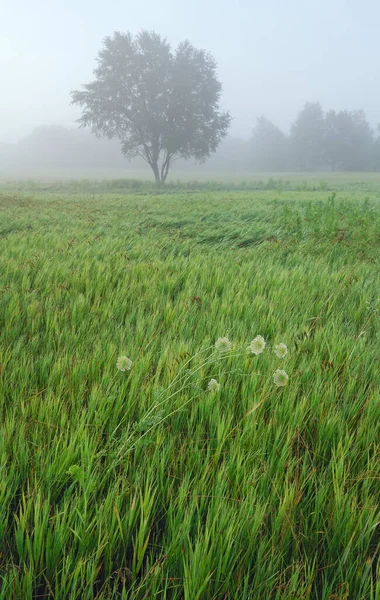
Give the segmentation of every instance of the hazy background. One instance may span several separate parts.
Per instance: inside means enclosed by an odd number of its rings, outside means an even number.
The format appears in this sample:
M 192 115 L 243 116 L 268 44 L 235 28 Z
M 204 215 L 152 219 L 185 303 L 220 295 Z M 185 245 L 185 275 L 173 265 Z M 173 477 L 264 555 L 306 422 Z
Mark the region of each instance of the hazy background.
M 61 125 L 75 128 L 75 119 L 79 117 L 79 108 L 70 106 L 70 91 L 91 80 L 96 57 L 104 38 L 115 30 L 137 32 L 142 28 L 153 29 L 167 37 L 174 47 L 186 37 L 197 47 L 205 48 L 213 54 L 219 65 L 219 75 L 224 87 L 222 106 L 230 111 L 233 117 L 230 135 L 234 138 L 249 139 L 256 119 L 263 114 L 286 132 L 305 101 L 318 101 L 327 109 L 363 109 L 371 126 L 375 127 L 380 120 L 380 72 L 377 65 L 380 54 L 380 0 L 252 0 L 139 0 L 3 0 L 0 4 L 0 143 L 15 142 L 27 136 L 39 125 Z
M 56 124 L 71 125 L 79 114 L 78 109 L 69 106 L 69 91 L 90 80 L 102 39 L 116 30 L 136 32 L 142 28 L 153 29 L 166 36 L 175 45 L 186 37 L 196 46 L 207 48 L 219 62 L 219 75 L 224 85 L 223 105 L 230 110 L 234 118 L 230 134 L 247 137 L 257 116 L 263 113 L 282 128 L 288 127 L 297 110 L 306 101 L 319 100 L 324 106 L 335 109 L 364 109 L 372 125 L 380 121 L 380 72 L 377 65 L 380 54 L 380 2 L 375 0 L 251 0 L 140 0 L 3 0 L 0 4 L 0 58 L 1 80 L 0 107 L 0 141 L 16 141 L 41 124 Z

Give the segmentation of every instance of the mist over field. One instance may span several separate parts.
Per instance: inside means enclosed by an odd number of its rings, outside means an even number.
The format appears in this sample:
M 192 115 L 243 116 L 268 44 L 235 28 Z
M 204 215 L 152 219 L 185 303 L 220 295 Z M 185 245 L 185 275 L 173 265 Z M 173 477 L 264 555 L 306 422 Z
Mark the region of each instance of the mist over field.
M 87 132 L 75 132 L 80 112 L 79 106 L 70 105 L 70 92 L 91 79 L 102 40 L 114 31 L 156 30 L 176 47 L 185 38 L 197 47 L 204 48 L 216 58 L 218 76 L 223 86 L 220 106 L 232 115 L 228 138 L 201 168 L 191 160 L 174 167 L 176 171 L 208 172 L 229 171 L 378 170 L 380 164 L 377 133 L 377 126 L 380 121 L 380 81 L 372 65 L 380 49 L 377 25 L 380 18 L 380 6 L 375 0 L 367 0 L 359 6 L 354 0 L 323 1 L 313 5 L 295 0 L 284 2 L 273 0 L 265 3 L 237 0 L 233 3 L 213 0 L 207 3 L 166 0 L 160 4 L 149 0 L 143 3 L 111 1 L 106 6 L 100 1 L 63 2 L 57 0 L 47 3 L 42 0 L 31 3 L 22 0 L 6 1 L 0 11 L 0 61 L 2 77 L 0 100 L 0 176 L 5 177 L 7 172 L 23 175 L 38 167 L 40 173 L 48 175 L 52 169 L 72 167 L 74 163 L 80 168 L 125 168 L 125 176 L 145 169 L 140 160 L 130 163 L 121 156 L 116 142 L 100 142 Z M 297 115 L 306 102 L 320 103 L 324 111 L 347 112 L 353 115 L 362 110 L 369 129 L 367 143 L 376 147 L 364 151 L 372 157 L 361 160 L 331 161 L 329 157 L 318 164 L 305 165 L 294 159 L 294 152 L 287 142 Z M 256 136 L 258 121 L 263 116 L 270 125 Z

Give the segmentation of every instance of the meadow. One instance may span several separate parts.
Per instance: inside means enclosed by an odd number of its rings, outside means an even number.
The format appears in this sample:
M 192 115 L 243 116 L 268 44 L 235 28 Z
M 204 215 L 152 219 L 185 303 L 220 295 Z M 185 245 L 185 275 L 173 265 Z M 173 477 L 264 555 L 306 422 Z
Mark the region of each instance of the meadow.
M 56 599 L 201 600 L 376 600 L 380 598 L 379 555 L 379 428 L 379 298 L 380 182 L 375 179 L 365 183 L 346 181 L 342 185 L 290 183 L 225 189 L 179 187 L 159 192 L 132 186 L 67 182 L 63 184 L 3 184 L 0 201 L 0 600 Z M 260 334 L 267 344 L 259 355 L 246 350 L 252 340 Z M 116 362 L 121 355 L 132 359 L 131 370 L 119 371 Z M 279 369 L 289 374 L 287 384 L 277 387 L 273 375 Z M 220 337 L 227 337 L 233 346 L 222 353 L 214 345 Z M 279 359 L 274 347 L 285 343 L 289 353 Z M 208 390 L 211 378 L 217 381 L 221 389 Z

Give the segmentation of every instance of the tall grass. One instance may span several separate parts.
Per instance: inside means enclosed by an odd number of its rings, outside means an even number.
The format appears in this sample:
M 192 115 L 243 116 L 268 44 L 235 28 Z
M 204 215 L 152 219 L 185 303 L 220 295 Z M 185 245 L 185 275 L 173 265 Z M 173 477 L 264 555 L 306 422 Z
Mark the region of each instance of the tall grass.
M 46 598 L 61 600 L 86 599 L 302 599 L 335 600 L 380 598 L 378 570 L 379 477 L 379 287 L 378 283 L 379 205 L 375 197 L 353 193 L 343 198 L 327 192 L 263 192 L 151 195 L 2 194 L 0 204 L 0 600 Z M 268 345 L 260 356 L 249 355 L 245 348 L 257 334 L 263 335 Z M 213 350 L 216 338 L 227 335 L 234 344 L 232 351 L 220 356 Z M 290 374 L 286 388 L 275 388 L 272 375 L 278 367 Z M 117 372 L 116 357 L 125 354 L 133 360 L 131 372 Z M 272 351 L 276 343 L 285 342 L 290 352 L 281 360 Z M 207 384 L 212 377 L 222 384 L 220 393 L 208 393 Z

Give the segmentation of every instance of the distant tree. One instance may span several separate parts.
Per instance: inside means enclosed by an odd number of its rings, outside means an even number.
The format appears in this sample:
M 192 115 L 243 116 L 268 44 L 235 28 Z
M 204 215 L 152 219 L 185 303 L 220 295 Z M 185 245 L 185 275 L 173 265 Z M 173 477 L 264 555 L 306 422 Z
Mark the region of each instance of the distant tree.
M 175 169 L 177 170 L 190 172 L 193 171 L 214 174 L 219 172 L 240 173 L 251 171 L 250 148 L 250 142 L 247 140 L 229 136 L 221 142 L 216 151 L 204 165 L 195 165 L 193 161 L 189 161 L 179 160 L 173 167 L 173 174 Z
M 66 162 L 68 157 L 72 156 L 73 150 L 75 152 L 77 144 L 75 145 L 76 140 L 74 135 L 78 130 L 71 131 L 65 127 L 60 125 L 41 125 L 17 143 L 20 158 L 24 163 L 25 159 L 30 165 L 44 163 L 49 167 L 59 165 L 66 166 Z
M 324 155 L 326 160 L 326 164 L 330 166 L 332 171 L 341 168 L 342 162 L 344 162 L 344 155 L 347 150 L 346 146 L 348 141 L 345 137 L 350 119 L 346 112 L 337 113 L 333 110 L 330 110 L 325 117 L 325 146 Z
M 332 170 L 366 170 L 373 168 L 373 157 L 371 157 L 373 150 L 373 134 L 369 125 L 366 119 L 363 111 L 344 111 L 336 112 L 332 110 L 326 114 L 325 121 L 325 146 L 324 155 Z
M 28 135 L 17 143 L 16 148 L 19 163 L 30 168 L 36 167 L 49 169 L 54 168 L 73 168 L 77 169 L 89 167 L 123 166 L 123 161 L 117 142 L 97 139 L 90 131 L 56 125 L 44 125 L 35 129 Z
M 0 170 L 5 167 L 5 168 L 9 166 L 14 158 L 16 154 L 16 144 L 0 142 Z
M 319 102 L 314 103 L 306 103 L 303 108 L 299 113 L 295 121 L 292 125 L 290 139 L 293 157 L 297 168 L 305 171 L 319 169 L 324 163 L 324 148 L 325 126 L 324 115 L 323 110 Z
M 222 87 L 216 76 L 216 63 L 212 56 L 203 50 L 197 50 L 187 41 L 182 42 L 173 53 L 167 40 L 153 32 L 143 31 L 134 37 L 129 33 L 114 32 L 113 37 L 107 37 L 97 59 L 98 65 L 94 72 L 95 80 L 83 86 L 85 90 L 72 92 L 72 102 L 82 107 L 82 115 L 79 120 L 80 126 L 89 126 L 97 136 L 120 140 L 123 154 L 129 159 L 140 155 L 152 168 L 157 184 L 164 184 L 172 163 L 179 158 L 192 158 L 202 162 L 214 151 L 227 133 L 231 118 L 228 112 L 220 112 L 219 103 Z
M 371 157 L 372 155 L 372 166 L 373 170 L 378 171 L 380 171 L 380 124 L 378 124 L 376 128 L 375 133 L 373 139 L 372 152 Z
M 258 171 L 282 171 L 287 169 L 287 141 L 283 132 L 275 125 L 263 116 L 257 119 L 256 125 L 252 133 L 252 160 L 254 169 Z

